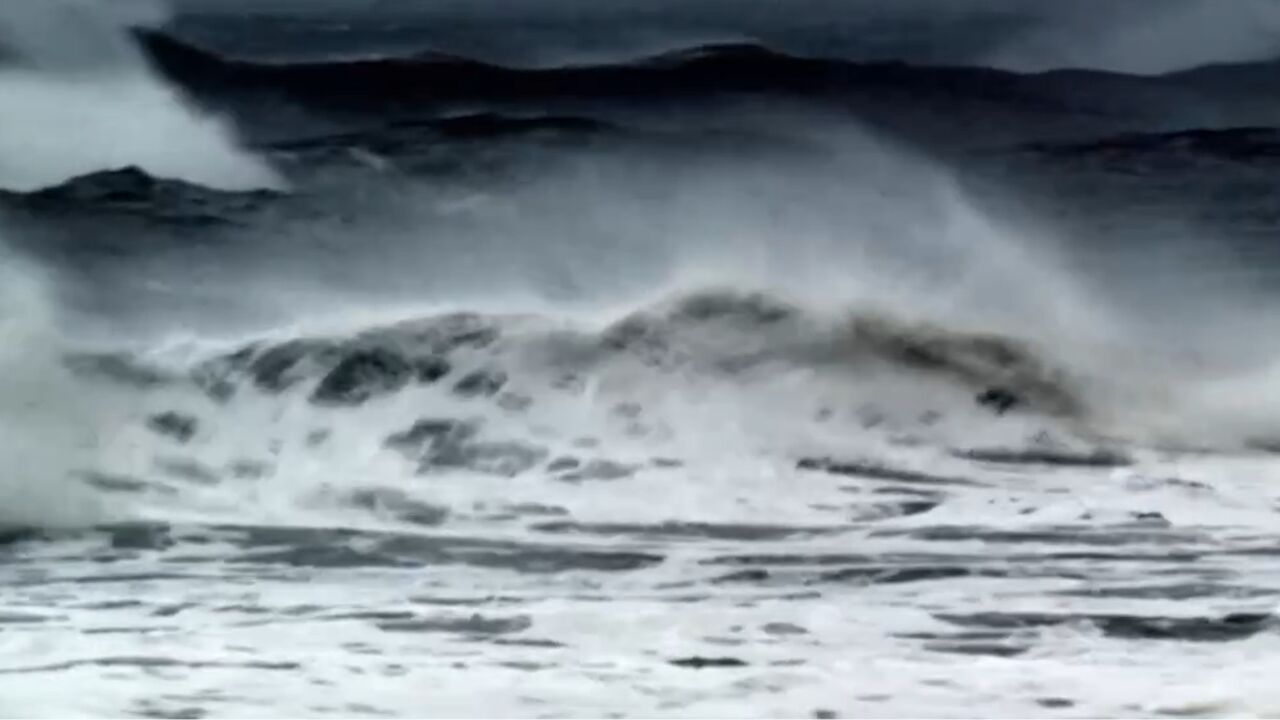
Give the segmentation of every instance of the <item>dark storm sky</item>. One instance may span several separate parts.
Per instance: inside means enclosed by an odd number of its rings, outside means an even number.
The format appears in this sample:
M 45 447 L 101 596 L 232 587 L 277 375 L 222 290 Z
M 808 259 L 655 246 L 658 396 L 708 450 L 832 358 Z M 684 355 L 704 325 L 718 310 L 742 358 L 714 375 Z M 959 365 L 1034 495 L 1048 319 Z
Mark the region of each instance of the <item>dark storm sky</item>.
M 396 45 L 427 43 L 441 50 L 495 54 L 494 58 L 554 62 L 557 55 L 623 54 L 704 40 L 755 40 L 797 51 L 869 59 L 901 59 L 920 62 L 977 63 L 1026 70 L 1071 66 L 1146 73 L 1162 72 L 1213 62 L 1262 60 L 1280 56 L 1280 0 L 811 0 L 173 0 L 180 13 L 212 13 L 233 17 L 274 12 L 315 19 L 341 17 L 352 22 L 350 37 L 395 21 L 402 31 L 394 35 Z

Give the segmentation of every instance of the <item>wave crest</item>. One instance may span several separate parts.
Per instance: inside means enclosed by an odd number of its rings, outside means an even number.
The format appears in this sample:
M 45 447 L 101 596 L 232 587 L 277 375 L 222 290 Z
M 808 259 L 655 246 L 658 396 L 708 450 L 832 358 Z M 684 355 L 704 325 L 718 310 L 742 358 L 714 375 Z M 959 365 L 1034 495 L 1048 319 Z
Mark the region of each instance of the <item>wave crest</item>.
M 362 329 L 346 335 L 306 335 L 283 340 L 254 342 L 165 375 L 116 356 L 80 357 L 73 365 L 81 371 L 147 386 L 163 381 L 192 383 L 226 401 L 246 386 L 272 394 L 308 387 L 313 400 L 321 400 L 336 385 L 347 387 L 344 395 L 363 401 L 410 386 L 415 379 L 433 381 L 447 372 L 459 355 L 481 355 L 505 371 L 544 373 L 549 384 L 568 376 L 592 375 L 618 363 L 636 364 L 659 374 L 651 380 L 660 384 L 662 375 L 678 371 L 684 378 L 725 379 L 748 383 L 770 376 L 780 364 L 796 369 L 828 371 L 856 378 L 888 373 L 934 379 L 954 386 L 972 399 L 995 390 L 1013 399 L 1009 404 L 1046 416 L 1084 418 L 1089 406 L 1067 371 L 1040 356 L 1027 342 L 1014 338 L 902 321 L 885 314 L 854 310 L 837 313 L 816 313 L 767 293 L 732 290 L 703 290 L 643 309 L 596 329 L 551 317 L 450 313 Z

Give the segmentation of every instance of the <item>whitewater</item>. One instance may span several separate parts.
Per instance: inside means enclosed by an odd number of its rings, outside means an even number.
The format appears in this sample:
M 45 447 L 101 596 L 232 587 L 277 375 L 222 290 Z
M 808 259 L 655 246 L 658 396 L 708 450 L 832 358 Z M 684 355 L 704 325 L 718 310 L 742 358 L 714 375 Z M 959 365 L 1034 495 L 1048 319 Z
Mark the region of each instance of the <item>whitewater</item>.
M 1237 137 L 1230 122 L 1187 141 L 1159 109 L 1186 100 L 1187 79 L 1101 77 L 1099 95 L 1059 101 L 1053 78 L 983 70 L 973 98 L 963 71 L 798 59 L 738 43 L 590 67 L 506 69 L 447 56 L 263 64 L 226 58 L 163 33 L 174 18 L 156 3 L 0 5 L 0 583 L 0 715 L 19 717 L 791 717 L 1266 716 L 1275 713 L 1280 550 L 1275 532 L 1279 393 L 1267 258 L 1245 220 L 1207 227 L 1175 214 L 1213 177 L 1234 183 L 1227 217 L 1273 169 L 1230 156 L 1273 157 L 1269 137 Z M 1270 111 L 1225 95 L 1191 121 Z M 1128 183 L 1142 173 L 1176 179 L 1154 200 Z M 823 84 L 798 94 L 771 81 L 818 74 Z M 949 102 L 950 116 L 934 122 L 915 103 Z M 883 90 L 911 83 L 927 101 Z

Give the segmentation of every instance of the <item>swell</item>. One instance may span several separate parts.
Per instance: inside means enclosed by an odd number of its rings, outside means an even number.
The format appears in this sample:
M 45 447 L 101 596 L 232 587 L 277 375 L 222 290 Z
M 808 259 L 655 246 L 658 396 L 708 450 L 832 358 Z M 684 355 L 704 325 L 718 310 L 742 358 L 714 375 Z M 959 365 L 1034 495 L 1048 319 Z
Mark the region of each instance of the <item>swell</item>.
M 978 65 L 918 65 L 895 61 L 862 62 L 833 57 L 798 56 L 751 42 L 721 42 L 700 44 L 623 61 L 527 68 L 510 67 L 453 54 L 427 50 L 410 54 L 283 62 L 272 62 L 232 58 L 185 41 L 176 36 L 153 28 L 138 28 L 133 31 L 137 43 L 158 66 L 175 73 L 203 74 L 209 78 L 260 77 L 281 80 L 312 77 L 328 72 L 340 78 L 343 72 L 370 79 L 382 71 L 390 78 L 397 71 L 424 70 L 464 70 L 519 74 L 527 77 L 589 75 L 603 71 L 665 73 L 675 76 L 728 69 L 730 78 L 755 70 L 761 73 L 756 82 L 767 83 L 793 79 L 802 71 L 847 69 L 864 73 L 860 76 L 850 75 L 849 79 L 899 78 L 934 73 L 942 77 L 980 77 L 990 79 L 1037 78 L 1044 82 L 1067 80 L 1075 82 L 1138 82 L 1195 84 L 1210 76 L 1216 83 L 1237 76 L 1255 82 L 1270 77 L 1279 60 L 1212 64 L 1160 74 L 1142 74 L 1090 69 L 1057 69 L 1035 72 L 1022 72 Z
M 802 57 L 747 43 L 710 44 L 619 63 L 536 68 L 507 67 L 436 52 L 368 59 L 273 63 L 226 58 L 158 30 L 140 29 L 134 35 L 155 69 L 202 101 L 223 107 L 269 98 L 316 111 L 366 114 L 415 112 L 476 104 L 582 103 L 589 101 L 637 108 L 647 102 L 685 103 L 737 96 L 763 96 L 834 104 L 867 113 L 878 105 L 926 106 L 936 112 L 939 103 L 992 107 L 1027 116 L 1062 117 L 1104 125 L 1135 118 L 1171 129 L 1200 124 L 1260 124 L 1275 116 L 1275 106 L 1258 100 L 1267 63 L 1153 76 L 1086 70 L 1022 73 L 976 66 L 930 66 L 891 62 L 856 62 L 836 58 Z
M 814 157 L 821 145 L 766 132 L 689 129 L 683 133 L 671 131 L 661 134 L 592 117 L 569 115 L 475 113 L 389 123 L 379 128 L 306 137 L 261 145 L 256 148 L 274 167 L 289 176 L 291 189 L 228 190 L 178 178 L 155 175 L 135 165 L 108 168 L 23 192 L 0 189 L 0 208 L 51 218 L 100 213 L 138 216 L 158 223 L 209 226 L 243 221 L 250 224 L 273 209 L 310 217 L 322 216 L 326 199 L 316 192 L 318 170 L 373 171 L 388 190 L 414 176 L 462 176 L 461 168 L 444 162 L 439 168 L 414 162 L 421 156 L 452 146 L 465 151 L 480 145 L 513 142 L 528 145 L 550 145 L 552 150 L 600 150 L 606 147 L 638 149 L 697 150 L 706 154 L 789 153 L 794 157 Z M 1280 127 L 1236 127 L 1220 129 L 1201 128 L 1168 132 L 1128 132 L 1067 142 L 1035 141 L 1010 148 L 1006 157 L 1037 159 L 1057 165 L 1058 173 L 1067 176 L 1094 162 L 1104 174 L 1117 175 L 1114 164 L 1122 162 L 1136 169 L 1157 168 L 1167 171 L 1203 170 L 1216 176 L 1274 163 L 1280 156 Z

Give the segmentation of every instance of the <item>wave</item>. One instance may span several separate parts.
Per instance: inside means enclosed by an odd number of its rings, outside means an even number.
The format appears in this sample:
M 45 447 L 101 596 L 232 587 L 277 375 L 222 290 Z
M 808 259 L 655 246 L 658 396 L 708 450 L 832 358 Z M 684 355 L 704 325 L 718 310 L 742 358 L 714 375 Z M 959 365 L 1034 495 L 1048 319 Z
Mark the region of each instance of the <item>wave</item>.
M 533 143 L 565 140 L 580 143 L 606 139 L 618 145 L 645 142 L 644 133 L 616 123 L 581 116 L 476 114 L 393 122 L 384 127 L 283 141 L 257 147 L 275 168 L 288 177 L 293 189 L 229 189 L 170 176 L 157 176 L 135 165 L 92 172 L 46 186 L 20 191 L 0 190 L 0 206 L 46 216 L 72 215 L 99 212 L 134 215 L 158 223 L 192 226 L 210 226 L 250 221 L 270 208 L 294 205 L 298 214 L 314 216 L 323 210 L 325 197 L 308 197 L 310 179 L 321 168 L 365 169 L 380 173 L 387 188 L 422 170 L 400 160 L 459 143 L 493 143 L 510 140 Z M 1272 162 L 1280 155 L 1280 129 L 1271 126 L 1216 129 L 1193 129 L 1174 132 L 1132 132 L 1073 142 L 1030 142 L 1017 149 L 1045 158 L 1068 163 L 1095 159 L 1133 163 L 1207 160 L 1251 164 Z M 683 137 L 671 132 L 661 139 L 668 147 L 697 144 L 699 152 L 710 153 L 721 143 L 731 152 L 780 150 L 805 151 L 803 144 L 758 133 L 721 131 L 717 134 L 692 132 Z
M 1253 162 L 1273 161 L 1280 156 L 1280 127 L 1246 127 L 1223 129 L 1194 129 L 1168 133 L 1128 133 L 1085 142 L 1069 143 L 1031 143 L 1027 149 L 1043 154 L 1063 158 L 1083 158 L 1101 156 L 1132 161 L 1154 156 L 1202 157 L 1211 159 Z
M 112 497 L 161 503 L 162 513 L 191 512 L 211 492 L 217 503 L 243 504 L 246 490 L 292 508 L 373 503 L 401 516 L 427 517 L 386 481 L 407 474 L 495 477 L 548 476 L 561 483 L 607 482 L 645 472 L 667 472 L 691 462 L 723 462 L 721 452 L 794 465 L 808 455 L 915 444 L 963 448 L 989 441 L 1003 447 L 1032 443 L 1047 458 L 1088 452 L 1104 439 L 1089 434 L 1091 390 L 1019 339 L 918 324 L 858 309 L 828 314 L 768 293 L 719 289 L 683 293 L 606 320 L 564 314 L 448 312 L 342 331 L 307 332 L 212 349 L 205 342 L 130 353 L 74 353 L 64 360 L 81 385 L 119 393 L 124 411 L 114 422 L 115 443 L 128 450 L 103 453 L 87 480 Z
M 663 130 L 592 108 L 558 106 L 548 98 L 687 99 L 729 91 L 839 95 L 851 90 L 918 106 L 949 124 L 955 98 L 1050 115 L 1105 110 L 1076 95 L 1077 74 L 1020 75 L 984 69 L 867 65 L 787 56 L 754 46 L 715 46 L 609 66 L 516 70 L 440 56 L 285 65 L 232 61 L 147 30 L 138 32 L 156 69 L 203 103 L 275 92 L 318 107 L 377 111 L 379 125 L 260 144 L 250 164 L 293 179 L 287 190 L 264 189 L 158 162 L 156 152 L 201 164 L 182 125 L 179 144 L 122 148 L 121 157 L 71 153 L 80 172 L 0 193 L 5 214 L 31 223 L 15 242 L 59 258 L 94 320 L 182 321 L 187 342 L 153 340 L 143 350 L 75 351 L 35 312 L 36 327 L 55 335 L 35 367 L 0 356 L 18 398 L 29 376 L 57 384 L 65 403 L 50 411 L 72 429 L 81 417 L 100 432 L 101 447 L 34 471 L 61 478 L 81 469 L 80 485 L 173 512 L 290 512 L 300 503 L 393 505 L 422 518 L 432 513 L 387 492 L 387 478 L 461 471 L 499 479 L 537 473 L 565 483 L 603 482 L 700 458 L 710 465 L 738 456 L 794 467 L 798 459 L 921 450 L 921 456 L 989 462 L 1101 463 L 1168 441 L 1236 451 L 1267 436 L 1271 414 L 1240 411 L 1251 384 L 1280 387 L 1261 376 L 1225 378 L 1148 349 L 1051 249 L 988 218 L 935 164 L 846 125 L 771 118 L 733 123 L 715 153 L 688 106 Z M 434 310 L 327 329 L 285 330 L 301 313 L 340 320 L 402 300 L 437 304 Z M 238 312 L 243 304 L 275 331 L 215 347 L 195 326 Z M 1166 80 L 1100 75 L 1097 84 L 1133 106 L 1146 103 L 1132 88 L 1164 87 Z M 538 112 L 482 107 L 442 118 L 424 106 L 493 99 L 528 100 Z M 573 137 L 580 154 L 554 143 L 522 156 L 504 142 Z M 245 150 L 217 135 L 207 149 L 234 165 Z M 23 442 L 55 450 L 66 446 L 55 416 L 50 436 Z M 757 152 L 772 131 L 789 152 Z M 642 136 L 657 141 L 616 148 L 609 142 Z M 1091 133 L 1072 117 L 1064 121 L 1074 138 Z
M 188 87 L 223 91 L 273 88 L 319 101 L 329 94 L 331 103 L 379 103 L 561 95 L 579 97 L 710 91 L 730 92 L 773 89 L 801 94 L 889 84 L 951 86 L 951 92 L 963 92 L 966 86 L 982 85 L 988 94 L 1017 99 L 1021 74 L 984 68 L 912 66 L 901 62 L 858 63 L 840 60 L 794 56 L 749 43 L 730 43 L 696 46 L 622 63 L 544 68 L 513 68 L 435 52 L 354 60 L 275 63 L 238 60 L 204 50 L 159 31 L 141 29 L 135 33 L 151 62 L 171 79 Z M 362 86 L 364 92 L 360 98 L 344 91 Z M 1124 76 L 1097 72 L 1097 80 Z
M 607 320 L 568 315 L 448 312 L 342 331 L 307 332 L 212 349 L 205 343 L 134 353 L 75 353 L 64 364 L 86 387 L 115 388 L 131 410 L 115 420 L 116 438 L 128 438 L 129 453 L 103 453 L 88 480 L 114 496 L 160 500 L 167 514 L 217 489 L 217 503 L 236 508 L 249 488 L 289 507 L 370 504 L 421 520 L 424 510 L 385 482 L 406 473 L 489 477 L 546 476 L 564 483 L 602 482 L 732 456 L 829 472 L 891 477 L 951 471 L 919 469 L 918 460 L 937 454 L 965 462 L 1073 467 L 1117 467 L 1155 449 L 1207 452 L 1271 451 L 1264 416 L 1247 417 L 1238 401 L 1269 392 L 1261 375 L 1221 382 L 1156 367 L 1146 359 L 1111 355 L 1090 366 L 1034 340 L 906 320 L 855 306 L 834 312 L 743 289 L 712 289 L 683 293 Z M 894 465 L 906 448 L 918 461 Z M 1178 380 L 1176 397 L 1165 396 L 1171 380 Z M 1171 417 L 1191 425 L 1161 424 Z
M 548 388 L 578 386 L 622 365 L 651 374 L 653 383 L 677 381 L 751 383 L 769 380 L 792 369 L 865 381 L 870 386 L 890 374 L 951 387 L 940 402 L 962 401 L 963 407 L 928 407 L 935 414 L 974 408 L 995 417 L 1012 410 L 1046 417 L 1086 421 L 1096 409 L 1081 378 L 1043 356 L 1030 341 L 897 319 L 884 313 L 854 310 L 819 313 L 767 293 L 727 289 L 685 293 L 599 326 L 539 315 L 489 315 L 472 312 L 453 312 L 356 330 L 350 334 L 301 335 L 282 340 L 257 341 L 180 366 L 150 363 L 143 357 L 114 354 L 82 354 L 68 360 L 78 373 L 141 389 L 186 386 L 224 404 L 246 393 L 273 395 L 301 393 L 312 405 L 358 407 L 417 385 L 454 380 L 456 393 L 496 395 L 513 375 L 535 373 Z M 470 362 L 484 367 L 469 373 L 464 366 Z
M 221 189 L 179 179 L 156 177 L 136 165 L 74 177 L 64 182 L 23 192 L 0 190 L 0 207 L 49 217 L 102 214 L 132 215 L 145 218 L 153 222 L 192 227 L 219 225 L 233 222 L 236 217 L 255 211 L 284 196 L 282 191 L 264 189 L 237 191 Z
M 635 106 L 645 101 L 690 102 L 744 95 L 863 105 L 922 105 L 978 103 L 1024 114 L 1059 115 L 1076 119 L 1130 117 L 1176 125 L 1221 122 L 1240 124 L 1242 118 L 1276 117 L 1275 107 L 1259 102 L 1257 82 L 1242 80 L 1239 87 L 1217 75 L 1207 80 L 1194 73 L 1147 76 L 1089 70 L 1025 73 L 982 67 L 913 65 L 900 62 L 863 62 L 792 55 L 751 43 L 708 44 L 618 63 L 536 68 L 506 67 L 457 56 L 434 53 L 362 59 L 274 63 L 229 58 L 197 47 L 156 29 L 137 30 L 137 40 L 156 70 L 203 101 L 216 106 L 281 101 L 320 111 L 356 113 L 401 113 L 485 103 L 603 102 Z M 1240 76 L 1257 76 L 1252 66 L 1245 66 Z
M 698 43 L 629 58 L 598 62 L 582 62 L 529 67 L 504 65 L 457 54 L 428 50 L 397 54 L 375 54 L 307 60 L 278 60 L 242 59 L 206 49 L 150 24 L 132 30 L 139 47 L 160 67 L 177 73 L 203 71 L 212 79 L 220 75 L 229 78 L 236 73 L 274 73 L 278 79 L 345 70 L 372 74 L 380 70 L 426 68 L 431 66 L 479 69 L 537 75 L 571 72 L 590 72 L 604 69 L 621 70 L 656 69 L 681 72 L 701 68 L 772 70 L 838 68 L 860 69 L 873 75 L 875 71 L 949 72 L 990 77 L 1051 77 L 1067 75 L 1098 80 L 1125 77 L 1144 80 L 1183 79 L 1206 73 L 1262 73 L 1280 61 L 1272 57 L 1236 62 L 1215 62 L 1158 73 L 1141 73 L 1066 65 L 1039 70 L 1017 70 L 981 65 L 932 65 L 893 60 L 864 61 L 789 53 L 751 41 L 729 41 Z M 760 77 L 762 83 L 782 79 L 775 77 Z
M 501 479 L 538 476 L 573 487 L 734 457 L 806 470 L 920 482 L 944 482 L 969 464 L 1116 468 L 1158 448 L 1202 452 L 1274 451 L 1262 434 L 1265 417 L 1245 418 L 1237 401 L 1277 385 L 1258 375 L 1214 383 L 1158 369 L 1146 359 L 1114 355 L 1083 365 L 1073 354 L 1031 339 L 914 321 L 862 307 L 819 308 L 772 293 L 739 288 L 687 291 L 607 318 L 536 312 L 513 314 L 449 311 L 340 330 L 300 332 L 214 347 L 206 341 L 128 352 L 65 352 L 59 365 L 42 365 L 38 376 L 62 383 L 58 396 L 93 409 L 90 422 L 104 431 L 91 455 L 69 455 L 54 435 L 40 435 L 31 448 L 55 448 L 59 465 L 38 468 L 49 475 L 37 488 L 97 493 L 91 522 L 114 513 L 173 521 L 178 517 L 307 516 L 374 512 L 411 525 L 438 526 L 446 512 L 400 481 L 406 475 Z M 24 497 L 0 521 L 54 526 L 59 515 Z M 1164 427 L 1158 423 L 1171 411 L 1192 426 Z M 1172 379 L 1182 380 L 1172 404 L 1161 393 Z M 1204 424 L 1228 420 L 1218 433 Z M 951 470 L 935 456 L 961 463 Z

